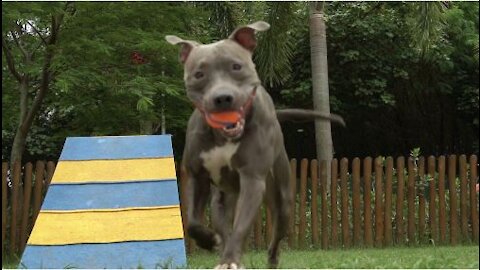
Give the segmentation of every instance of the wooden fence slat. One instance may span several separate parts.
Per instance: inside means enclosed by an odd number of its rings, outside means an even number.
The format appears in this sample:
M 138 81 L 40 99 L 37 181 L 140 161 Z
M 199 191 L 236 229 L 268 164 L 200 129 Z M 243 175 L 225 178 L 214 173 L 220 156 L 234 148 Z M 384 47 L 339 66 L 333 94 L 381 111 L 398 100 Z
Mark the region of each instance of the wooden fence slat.
M 450 155 L 448 159 L 448 175 L 450 207 L 450 244 L 456 245 L 458 241 L 458 229 L 457 204 L 456 179 L 456 155 Z
M 31 231 L 33 225 L 35 222 L 40 210 L 41 205 L 43 200 L 43 195 L 42 197 L 44 183 L 45 163 L 42 161 L 37 161 L 35 167 L 35 173 L 34 190 L 32 208 L 32 225 L 30 228 Z
M 56 166 L 54 162 L 52 161 L 48 161 L 47 164 L 47 178 L 44 180 L 47 182 L 47 186 L 46 187 L 48 188 L 50 184 L 53 177 Z
M 271 208 L 266 205 L 265 204 L 266 213 L 265 232 L 265 243 L 268 245 L 270 242 L 272 238 L 273 226 L 272 218 L 272 214 L 270 209 Z
M 468 237 L 468 220 L 467 216 L 468 210 L 468 189 L 467 184 L 468 186 L 467 179 L 467 160 L 466 155 L 460 155 L 459 160 L 459 166 L 460 188 L 460 217 L 461 231 L 462 237 L 461 235 L 462 240 L 466 240 Z
M 186 249 L 189 254 L 193 251 L 193 244 L 187 232 L 188 218 L 187 212 L 188 198 L 187 192 L 188 178 L 187 172 L 185 168 L 181 165 L 180 166 L 180 201 L 182 220 L 184 232 L 184 238 L 186 245 Z
M 300 172 L 300 181 L 299 194 L 300 198 L 299 209 L 299 220 L 298 243 L 299 248 L 305 248 L 306 244 L 306 211 L 307 189 L 307 185 L 308 163 L 308 159 L 302 159 L 300 166 L 301 171 Z
M 288 244 L 290 248 L 294 248 L 296 245 L 295 241 L 296 231 L 296 198 L 297 175 L 297 163 L 296 159 L 291 159 L 290 163 L 291 169 L 291 177 L 290 179 L 291 183 L 292 195 L 291 195 L 293 199 L 292 202 L 292 206 L 290 220 L 289 231 Z
M 434 156 L 429 156 L 427 161 L 428 165 L 427 164 L 428 168 L 429 198 L 429 226 L 431 234 L 431 238 L 436 242 L 438 241 L 438 237 L 436 217 L 436 192 L 435 169 L 435 163 L 436 161 Z
M 30 224 L 29 220 L 30 212 L 30 208 L 31 210 L 30 204 L 32 189 L 32 167 L 33 169 L 32 163 L 28 162 L 25 166 L 24 175 L 24 191 L 23 212 L 22 221 L 20 231 L 20 244 L 19 249 L 21 253 L 25 246 L 28 239 L 28 236 L 30 233 L 28 226 Z
M 440 243 L 446 243 L 447 222 L 446 221 L 446 205 L 445 183 L 446 161 L 445 156 L 440 156 L 438 159 L 438 187 L 439 209 L 439 239 Z
M 426 205 L 424 191 L 425 193 L 425 160 L 423 156 L 419 158 L 418 167 L 418 172 L 419 184 L 418 182 L 419 190 L 418 195 L 419 199 L 418 212 L 418 225 L 419 239 L 422 243 L 425 239 L 425 222 L 426 216 L 425 203 Z
M 396 162 L 397 180 L 397 186 L 396 209 L 396 214 L 395 218 L 396 226 L 396 243 L 403 244 L 405 239 L 404 226 L 404 219 L 403 215 L 404 203 L 404 192 L 405 182 L 404 177 L 405 161 L 404 157 L 398 157 Z
M 330 205 L 331 209 L 331 246 L 335 248 L 336 247 L 338 246 L 338 208 L 337 199 L 338 177 L 338 161 L 337 159 L 333 159 L 331 165 L 331 184 L 330 197 L 331 201 Z
M 254 247 L 258 249 L 263 247 L 262 238 L 262 213 L 261 209 L 259 209 L 255 220 L 254 229 Z
M 352 194 L 353 226 L 353 244 L 358 247 L 361 243 L 361 226 L 360 191 L 360 160 L 358 157 L 353 159 L 352 164 Z
M 415 182 L 416 174 L 415 170 L 416 170 L 414 162 L 412 158 L 408 158 L 408 171 L 407 194 L 408 217 L 407 229 L 407 233 L 408 241 L 409 245 L 415 243 Z
M 388 156 L 386 160 L 385 177 L 385 196 L 384 219 L 384 232 L 385 230 L 384 242 L 385 246 L 390 246 L 392 243 L 392 190 L 393 168 L 393 158 Z
M 348 204 L 349 200 L 348 189 L 348 159 L 342 158 L 340 162 L 340 168 L 341 190 L 341 219 L 342 231 L 343 247 L 350 247 L 349 222 L 349 209 Z
M 2 259 L 4 254 L 4 249 L 7 232 L 7 206 L 8 202 L 7 181 L 8 163 L 6 162 L 2 162 Z
M 384 219 L 383 206 L 384 208 L 383 201 L 383 166 L 381 157 L 377 157 L 374 161 L 375 171 L 375 246 L 379 247 L 383 247 L 384 233 Z
M 372 215 L 371 197 L 372 185 L 371 181 L 372 177 L 372 157 L 368 157 L 364 159 L 363 167 L 364 187 L 364 240 L 367 247 L 373 247 L 373 236 Z
M 322 160 L 320 166 L 320 179 L 321 185 L 320 183 L 321 201 L 322 205 L 321 206 L 321 211 L 322 240 L 322 248 L 324 249 L 328 249 L 328 239 L 329 241 L 328 232 L 328 216 L 327 193 L 328 184 L 327 177 L 327 162 L 326 160 Z
M 471 155 L 469 159 L 470 175 L 470 201 L 471 211 L 472 233 L 474 241 L 478 244 L 479 240 L 479 221 L 478 210 L 477 206 L 478 200 L 476 186 L 478 179 L 477 155 Z
M 18 217 L 18 197 L 20 181 L 21 173 L 21 162 L 15 162 L 13 169 L 12 189 L 11 202 L 11 211 L 10 244 L 10 254 L 15 254 L 17 250 L 18 229 L 17 225 Z
M 317 160 L 313 159 L 310 163 L 311 186 L 311 223 L 312 239 L 312 243 L 315 248 L 318 244 L 319 237 L 318 234 L 319 230 L 318 225 L 318 202 L 317 198 L 318 194 L 318 171 L 319 169 Z M 322 207 L 323 210 L 323 204 Z M 323 231 L 323 225 L 322 228 Z

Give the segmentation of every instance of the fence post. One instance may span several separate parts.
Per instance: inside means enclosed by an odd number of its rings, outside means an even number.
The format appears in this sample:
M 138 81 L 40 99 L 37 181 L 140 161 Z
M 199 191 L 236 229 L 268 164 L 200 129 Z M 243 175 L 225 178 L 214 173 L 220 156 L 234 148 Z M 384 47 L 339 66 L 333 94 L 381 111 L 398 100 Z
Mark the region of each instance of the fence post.
M 452 245 L 456 245 L 458 240 L 458 236 L 457 207 L 457 203 L 456 180 L 456 155 L 450 155 L 448 161 L 448 174 L 450 202 L 450 242 Z
M 295 243 L 296 229 L 295 230 L 296 221 L 295 217 L 296 213 L 296 185 L 297 181 L 296 177 L 297 173 L 297 163 L 296 159 L 291 159 L 290 163 L 291 171 L 291 176 L 290 180 L 291 182 L 292 196 L 292 202 L 289 231 L 288 244 L 290 248 L 294 248 L 295 247 Z
M 254 245 L 257 249 L 261 248 L 263 244 L 262 243 L 262 211 L 261 207 L 260 207 L 257 213 L 256 220 L 255 218 L 254 233 Z
M 6 162 L 2 162 L 2 259 L 4 254 L 4 249 L 6 237 L 7 221 L 7 206 L 8 202 L 7 181 L 8 163 Z
M 269 206 L 267 205 L 269 204 L 264 204 L 265 206 L 266 213 L 265 232 L 265 242 L 267 246 L 270 242 L 272 238 L 272 230 L 273 232 L 272 225 L 272 214 Z
M 328 217 L 327 194 L 328 185 L 327 176 L 327 162 L 331 162 L 330 161 L 322 160 L 321 162 L 320 169 L 321 167 L 320 174 L 320 179 L 321 183 L 320 188 L 321 195 L 322 211 L 322 219 L 321 223 L 322 229 L 322 248 L 324 249 L 328 249 Z M 331 186 L 333 182 L 334 181 L 331 181 Z
M 311 223 L 312 239 L 312 243 L 315 248 L 318 244 L 319 237 L 318 236 L 318 202 L 317 198 L 318 194 L 317 189 L 318 191 L 318 163 L 316 159 L 313 159 L 310 163 L 311 186 Z M 322 202 L 322 217 L 323 215 L 323 200 Z M 322 171 L 319 173 L 321 174 L 324 172 Z M 324 228 L 322 227 L 322 233 Z M 323 182 L 320 183 L 323 185 Z M 322 189 L 322 187 L 319 188 Z M 322 222 L 323 225 L 323 219 Z
M 18 195 L 20 182 L 21 172 L 21 163 L 17 161 L 14 163 L 13 172 L 12 186 L 11 205 L 11 216 L 10 239 L 10 252 L 12 255 L 16 253 L 17 249 L 17 240 L 18 234 L 17 230 L 18 212 Z
M 439 235 L 440 243 L 446 243 L 446 230 L 447 232 L 446 225 L 446 205 L 445 198 L 446 200 L 445 189 L 445 163 L 446 161 L 445 156 L 440 156 L 438 159 L 438 187 L 439 209 Z
M 46 185 L 47 190 L 52 180 L 56 166 L 54 162 L 52 161 L 48 161 L 47 164 L 47 176 L 46 180 L 45 180 L 47 184 Z
M 384 233 L 384 224 L 383 201 L 383 166 L 381 157 L 377 157 L 374 162 L 375 166 L 375 245 L 378 247 L 382 247 L 383 243 Z
M 303 158 L 301 162 L 300 181 L 300 191 L 299 218 L 300 218 L 299 223 L 298 240 L 298 244 L 300 248 L 304 248 L 306 241 L 305 237 L 306 235 L 306 200 L 307 186 L 308 160 Z
M 24 194 L 23 211 L 22 224 L 20 230 L 20 239 L 19 252 L 22 252 L 25 246 L 30 232 L 28 227 L 29 223 L 30 202 L 32 189 L 32 163 L 28 162 L 25 166 L 24 175 Z
M 478 244 L 479 240 L 479 219 L 477 205 L 478 201 L 476 187 L 478 174 L 477 163 L 477 155 L 471 155 L 469 160 L 470 168 L 470 200 L 471 210 L 472 232 L 474 241 Z
M 418 215 L 418 224 L 419 230 L 418 228 L 419 234 L 418 238 L 421 243 L 425 238 L 425 216 L 426 212 L 425 207 L 426 202 L 425 201 L 425 187 L 424 183 L 425 177 L 425 160 L 423 156 L 419 158 L 418 170 L 419 182 L 419 190 L 418 194 L 419 198 Z
M 44 181 L 45 163 L 41 161 L 37 161 L 36 163 L 35 170 L 35 176 L 33 200 L 32 209 L 32 226 L 28 229 L 30 230 L 32 229 L 40 210 L 41 204 L 43 199 L 42 196 L 42 191 L 44 183 Z
M 408 215 L 408 222 L 407 226 L 408 236 L 408 245 L 415 243 L 415 173 L 415 166 L 412 158 L 410 157 L 408 160 L 408 181 L 407 185 Z
M 437 225 L 436 218 L 436 192 L 435 169 L 435 157 L 433 156 L 429 156 L 428 159 L 428 167 L 429 189 L 429 222 L 431 234 L 431 238 L 435 240 L 433 241 L 438 241 Z
M 385 236 L 384 240 L 385 246 L 390 246 L 392 243 L 392 189 L 393 167 L 393 158 L 388 156 L 386 160 L 385 185 L 385 205 L 384 216 L 385 232 Z
M 398 157 L 396 162 L 397 174 L 397 189 L 396 212 L 396 242 L 400 244 L 404 243 L 405 236 L 404 231 L 404 219 L 403 215 L 404 203 L 404 192 L 405 182 L 404 177 L 405 161 L 404 157 Z
M 350 243 L 349 214 L 349 210 L 348 203 L 349 199 L 348 192 L 348 159 L 342 158 L 340 162 L 340 167 L 341 189 L 341 217 L 342 231 L 343 247 L 350 247 Z
M 181 165 L 180 166 L 180 200 L 181 211 L 182 216 L 182 220 L 184 232 L 184 239 L 186 244 L 186 248 L 188 253 L 191 253 L 193 249 L 193 246 L 190 238 L 187 231 L 188 223 L 188 217 L 187 213 L 188 209 L 187 210 L 188 200 L 187 191 L 188 179 L 188 175 L 185 168 Z
M 361 223 L 360 194 L 360 159 L 357 157 L 352 160 L 352 194 L 353 226 L 353 244 L 358 247 L 361 243 L 361 239 L 360 235 L 361 231 L 361 226 L 360 221 Z
M 460 220 L 461 228 L 462 240 L 466 240 L 468 237 L 468 222 L 467 213 L 468 203 L 467 196 L 468 191 L 467 184 L 467 162 L 466 155 L 461 155 L 459 158 L 459 166 L 460 188 Z
M 338 218 L 337 199 L 338 177 L 338 162 L 337 158 L 332 160 L 331 171 L 331 187 L 330 185 L 331 191 L 330 190 L 331 200 L 331 205 L 330 203 L 331 211 L 331 242 L 333 247 L 337 247 L 338 245 Z
M 371 182 L 372 176 L 372 157 L 366 157 L 363 164 L 364 166 L 363 174 L 364 178 L 364 233 L 365 243 L 367 247 L 373 247 L 373 237 L 372 214 L 371 198 L 372 186 Z

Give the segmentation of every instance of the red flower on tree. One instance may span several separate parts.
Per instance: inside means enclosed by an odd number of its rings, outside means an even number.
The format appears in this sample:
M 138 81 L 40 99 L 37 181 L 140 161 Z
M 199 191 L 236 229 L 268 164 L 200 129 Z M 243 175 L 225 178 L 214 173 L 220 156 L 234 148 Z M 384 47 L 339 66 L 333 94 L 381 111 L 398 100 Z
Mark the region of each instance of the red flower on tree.
M 139 52 L 135 51 L 133 52 L 132 52 L 130 57 L 133 63 L 133 64 L 138 65 L 145 64 L 147 62 L 146 60 Z

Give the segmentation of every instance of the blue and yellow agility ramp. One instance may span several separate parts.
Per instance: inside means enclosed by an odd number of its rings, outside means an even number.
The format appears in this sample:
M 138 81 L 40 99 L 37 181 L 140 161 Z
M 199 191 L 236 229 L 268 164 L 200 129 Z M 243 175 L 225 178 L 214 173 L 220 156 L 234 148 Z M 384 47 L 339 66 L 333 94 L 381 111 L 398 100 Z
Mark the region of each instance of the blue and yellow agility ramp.
M 183 231 L 171 138 L 168 134 L 151 136 L 83 137 L 75 137 L 67 138 L 48 191 L 20 262 L 19 268 L 147 268 L 186 267 L 186 260 Z

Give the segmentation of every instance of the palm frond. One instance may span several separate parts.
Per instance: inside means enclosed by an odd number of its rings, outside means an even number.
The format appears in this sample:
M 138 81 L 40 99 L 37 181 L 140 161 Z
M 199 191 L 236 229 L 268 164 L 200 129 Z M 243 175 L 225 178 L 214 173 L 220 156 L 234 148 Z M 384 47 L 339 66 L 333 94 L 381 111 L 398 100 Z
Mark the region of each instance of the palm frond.
M 422 56 L 427 55 L 435 44 L 442 38 L 442 36 L 445 24 L 444 11 L 448 6 L 446 2 L 438 1 L 433 2 L 428 1 L 424 2 L 420 2 L 414 3 L 412 30 L 413 42 L 414 46 L 418 48 Z
M 293 22 L 296 18 L 294 10 L 295 3 L 285 2 L 267 2 L 265 14 L 267 14 L 266 22 L 270 23 L 271 27 L 267 32 L 263 33 L 258 42 L 256 53 L 254 58 L 257 65 L 257 69 L 262 80 L 266 84 L 272 86 L 284 83 L 289 77 L 291 73 L 291 67 L 290 63 L 293 53 L 293 45 L 292 38 L 289 32 L 294 23 Z
M 238 12 L 238 3 L 232 2 L 208 2 L 204 4 L 208 10 L 210 10 L 211 14 L 208 20 L 215 30 L 215 37 L 218 39 L 223 39 L 229 36 L 232 31 L 236 28 L 238 22 L 236 16 Z

